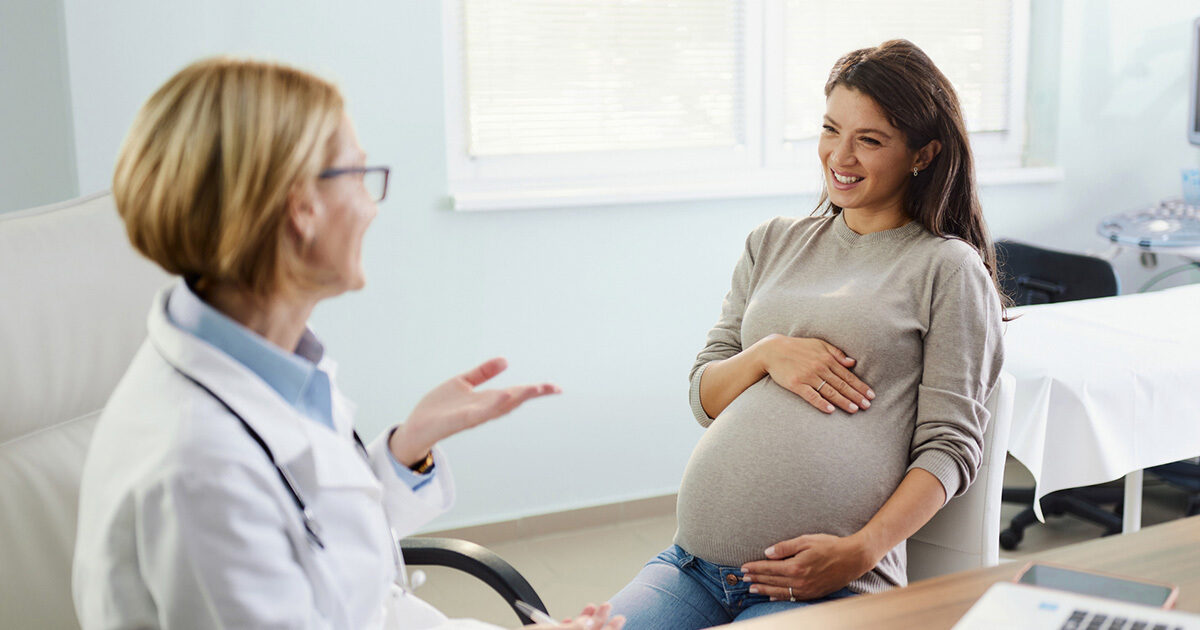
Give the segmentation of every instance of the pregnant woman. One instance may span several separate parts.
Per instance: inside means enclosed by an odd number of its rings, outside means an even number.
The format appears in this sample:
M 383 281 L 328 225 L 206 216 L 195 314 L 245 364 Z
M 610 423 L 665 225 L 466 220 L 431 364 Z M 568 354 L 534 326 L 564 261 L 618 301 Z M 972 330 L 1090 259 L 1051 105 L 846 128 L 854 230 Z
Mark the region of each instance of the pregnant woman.
M 650 562 L 613 600 L 614 611 L 628 616 L 627 628 L 703 628 L 837 598 L 889 589 L 906 583 L 905 542 L 951 498 L 971 485 L 981 461 L 982 435 L 989 418 L 984 403 L 1000 372 L 1002 307 L 995 276 L 995 257 L 978 201 L 968 140 L 954 88 L 926 55 L 910 42 L 897 40 L 847 54 L 836 63 L 825 86 L 827 108 L 818 147 L 826 187 L 813 217 L 771 219 L 749 234 L 721 314 L 691 372 L 690 407 L 706 431 L 690 457 L 679 492 L 676 543 Z

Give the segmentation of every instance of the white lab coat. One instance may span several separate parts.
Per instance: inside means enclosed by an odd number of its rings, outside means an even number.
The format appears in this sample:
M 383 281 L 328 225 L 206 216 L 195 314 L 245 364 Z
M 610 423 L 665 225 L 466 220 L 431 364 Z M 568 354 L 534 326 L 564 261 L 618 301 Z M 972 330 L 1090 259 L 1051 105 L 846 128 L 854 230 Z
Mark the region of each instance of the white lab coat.
M 73 577 L 75 607 L 84 630 L 115 628 L 495 628 L 473 620 L 449 620 L 422 600 L 392 584 L 404 566 L 397 567 L 388 537 L 388 521 L 398 536 L 408 535 L 450 506 L 455 492 L 445 456 L 435 451 L 438 472 L 433 481 L 414 493 L 396 474 L 387 456 L 386 435 L 368 445 L 369 465 L 351 438 L 353 407 L 334 386 L 332 407 L 336 432 L 301 415 L 252 372 L 222 352 L 173 326 L 166 317 L 166 302 L 173 285 L 158 294 L 148 319 L 148 337 L 112 396 L 96 428 L 83 471 Z M 325 548 L 321 550 L 306 537 L 299 510 L 261 448 L 220 402 L 183 376 L 182 372 L 208 387 L 259 433 L 279 463 L 289 471 L 313 515 Z M 321 367 L 332 374 L 332 363 L 323 359 Z

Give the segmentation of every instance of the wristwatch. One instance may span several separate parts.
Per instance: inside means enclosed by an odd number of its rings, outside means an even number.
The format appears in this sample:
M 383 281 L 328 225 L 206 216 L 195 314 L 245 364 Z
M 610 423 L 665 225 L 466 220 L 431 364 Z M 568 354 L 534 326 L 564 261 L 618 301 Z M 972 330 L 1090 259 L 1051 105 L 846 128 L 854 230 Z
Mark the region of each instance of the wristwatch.
M 432 452 L 431 450 L 425 457 L 409 467 L 411 471 L 417 474 L 425 474 L 434 468 L 434 460 Z

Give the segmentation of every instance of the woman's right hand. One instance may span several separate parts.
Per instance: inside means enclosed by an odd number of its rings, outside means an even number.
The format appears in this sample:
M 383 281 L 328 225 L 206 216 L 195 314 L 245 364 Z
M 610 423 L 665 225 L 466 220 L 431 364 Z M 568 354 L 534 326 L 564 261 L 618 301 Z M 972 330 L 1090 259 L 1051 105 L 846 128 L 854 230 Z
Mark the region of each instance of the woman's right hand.
M 565 621 L 561 624 L 555 625 L 540 624 L 527 626 L 523 626 L 521 630 L 550 630 L 554 628 L 567 628 L 573 630 L 621 630 L 625 623 L 625 617 L 619 615 L 609 618 L 611 611 L 611 605 L 606 603 L 598 607 L 589 603 L 577 617 Z
M 791 337 L 776 334 L 762 339 L 761 359 L 767 373 L 776 383 L 794 393 L 822 412 L 832 413 L 837 406 L 850 414 L 870 406 L 870 401 L 876 397 L 874 391 L 851 371 L 857 363 L 838 348 L 820 339 L 813 338 Z

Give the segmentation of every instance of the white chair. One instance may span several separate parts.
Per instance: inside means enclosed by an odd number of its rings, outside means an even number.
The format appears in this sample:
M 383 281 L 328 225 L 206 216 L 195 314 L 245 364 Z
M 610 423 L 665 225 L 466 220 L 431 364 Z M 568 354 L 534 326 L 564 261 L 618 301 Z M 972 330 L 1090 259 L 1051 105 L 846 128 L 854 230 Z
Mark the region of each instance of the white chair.
M 129 244 L 110 194 L 98 194 L 65 203 L 0 215 L 0 402 L 0 561 L 0 628 L 78 628 L 70 590 L 72 552 L 75 538 L 79 477 L 95 421 L 146 334 L 145 323 L 152 296 L 170 280 L 157 266 L 136 254 Z
M 60 204 L 0 215 L 0 394 L 0 565 L 0 629 L 78 629 L 71 592 L 71 567 L 82 465 L 98 415 L 146 336 L 146 318 L 155 293 L 170 281 L 170 277 L 131 248 L 110 194 L 103 193 Z M 519 599 L 545 609 L 537 593 L 519 573 L 494 553 L 466 541 L 434 538 L 411 538 L 401 541 L 408 564 L 440 564 L 464 571 L 485 582 L 511 606 Z
M 908 576 L 910 582 L 968 569 L 998 565 L 1001 495 L 1016 379 L 1007 373 L 1002 373 L 992 394 L 985 404 L 992 417 L 984 434 L 983 461 L 976 480 L 966 493 L 953 499 L 907 542 Z

